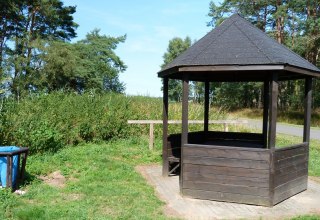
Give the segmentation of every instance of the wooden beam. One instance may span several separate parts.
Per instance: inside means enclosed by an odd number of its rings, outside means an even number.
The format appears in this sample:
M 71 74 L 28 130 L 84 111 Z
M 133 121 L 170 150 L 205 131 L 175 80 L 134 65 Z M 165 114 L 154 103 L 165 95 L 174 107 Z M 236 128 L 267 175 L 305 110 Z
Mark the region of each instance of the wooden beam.
M 207 72 L 210 74 L 213 72 L 219 72 L 226 71 L 230 72 L 235 71 L 278 71 L 278 70 L 282 71 L 282 70 L 286 71 L 289 75 L 291 71 L 291 73 L 295 73 L 317 77 L 319 77 L 320 76 L 320 72 L 312 70 L 305 69 L 289 65 L 277 64 L 279 65 L 198 65 L 182 66 L 178 66 L 158 72 L 158 76 L 161 77 L 165 77 L 172 74 L 182 72 Z
M 208 132 L 209 128 L 209 90 L 210 84 L 207 80 L 205 83 L 205 92 L 204 109 L 204 131 L 207 132 Z
M 312 77 L 306 77 L 305 81 L 305 85 L 304 104 L 304 121 L 303 138 L 303 142 L 308 142 L 309 144 L 310 139 L 310 135 L 311 117 L 311 113 L 312 95 Z
M 271 160 L 269 167 L 270 170 L 269 175 L 269 205 L 271 206 L 273 205 L 274 195 L 275 195 L 274 191 L 275 163 L 274 161 L 275 155 L 276 131 L 277 113 L 278 91 L 278 73 L 273 73 L 271 79 L 270 85 L 270 89 L 269 90 L 271 91 L 269 105 L 269 122 L 268 147 L 270 150 L 270 162 Z
M 269 128 L 268 143 L 268 147 L 269 149 L 273 149 L 275 148 L 276 138 L 276 129 L 277 115 L 277 111 L 278 91 L 278 74 L 273 72 L 272 77 L 270 84 L 270 92 L 271 90 L 269 105 Z
M 254 71 L 259 70 L 257 71 L 272 70 L 283 70 L 285 66 L 281 65 L 235 65 L 224 65 L 226 66 L 220 65 L 216 65 L 218 66 L 193 66 L 179 67 L 179 72 L 196 72 L 194 71 L 200 72 L 225 71 Z
M 267 149 L 268 143 L 268 124 L 269 106 L 269 95 L 270 97 L 269 91 L 270 93 L 269 86 L 269 80 L 265 80 L 264 83 L 264 94 L 263 99 L 264 97 L 263 110 L 263 124 L 262 131 L 264 138 L 264 145 Z
M 169 169 L 168 154 L 168 78 L 164 78 L 163 81 L 163 136 L 162 159 L 162 174 L 164 177 L 168 176 Z
M 183 89 L 182 106 L 182 139 L 181 141 L 182 145 L 187 144 L 188 142 L 188 108 L 189 90 L 189 83 L 188 78 L 189 77 L 185 76 L 183 82 Z
M 186 144 L 188 144 L 188 110 L 189 90 L 189 82 L 188 75 L 184 75 L 183 84 L 182 106 L 182 126 L 181 145 L 181 150 L 180 169 L 179 182 L 180 188 L 180 192 L 182 192 L 183 180 L 183 162 L 184 156 L 183 151 L 185 143 Z
M 247 124 L 248 122 L 248 120 L 210 120 L 209 119 L 208 124 Z M 163 120 L 128 120 L 127 123 L 130 124 L 163 124 Z M 188 124 L 202 124 L 205 122 L 202 120 L 188 120 Z M 183 122 L 180 120 L 168 120 L 168 124 L 180 124 Z M 1 156 L 1 151 L 0 154 Z

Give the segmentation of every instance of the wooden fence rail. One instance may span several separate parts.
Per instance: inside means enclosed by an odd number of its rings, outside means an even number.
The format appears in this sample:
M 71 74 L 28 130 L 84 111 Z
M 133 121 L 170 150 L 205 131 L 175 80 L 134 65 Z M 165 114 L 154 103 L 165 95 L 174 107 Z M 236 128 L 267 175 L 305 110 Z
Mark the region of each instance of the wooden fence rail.
M 150 125 L 149 134 L 149 149 L 152 150 L 154 145 L 154 124 L 161 124 L 164 122 L 161 120 L 128 120 L 128 124 L 148 124 Z M 228 125 L 233 124 L 248 124 L 248 121 L 246 120 L 209 120 L 208 124 L 223 124 L 224 126 L 224 131 L 227 132 L 228 132 Z M 189 120 L 188 123 L 191 124 L 202 124 L 205 122 L 201 120 Z M 183 122 L 180 120 L 168 120 L 168 124 L 180 124 Z

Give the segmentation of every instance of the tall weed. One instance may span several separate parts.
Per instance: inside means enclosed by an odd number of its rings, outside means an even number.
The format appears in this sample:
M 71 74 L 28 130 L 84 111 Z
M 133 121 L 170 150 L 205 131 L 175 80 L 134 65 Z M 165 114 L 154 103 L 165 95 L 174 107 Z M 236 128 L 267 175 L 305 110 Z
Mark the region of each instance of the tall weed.
M 12 145 L 25 146 L 29 147 L 32 153 L 54 152 L 66 145 L 76 145 L 83 142 L 96 142 L 125 137 L 147 135 L 149 134 L 149 125 L 128 125 L 127 120 L 162 120 L 162 99 L 139 96 L 126 96 L 118 94 L 97 94 L 91 93 L 80 95 L 69 93 L 56 92 L 56 93 L 33 96 L 28 97 L 19 102 L 12 99 L 5 100 L 2 106 L 0 117 L 1 122 L 0 127 L 0 140 L 2 145 Z M 203 120 L 203 114 L 204 110 L 202 104 L 190 103 L 189 112 L 189 119 L 194 120 Z M 169 103 L 169 120 L 180 120 L 182 110 L 181 103 Z M 210 111 L 210 119 L 218 119 L 222 118 L 226 115 L 217 109 L 213 108 Z M 169 133 L 176 133 L 181 131 L 181 124 L 169 126 Z M 159 138 L 162 134 L 162 124 L 155 125 L 154 135 Z M 203 129 L 203 125 L 189 125 L 190 131 L 199 130 Z

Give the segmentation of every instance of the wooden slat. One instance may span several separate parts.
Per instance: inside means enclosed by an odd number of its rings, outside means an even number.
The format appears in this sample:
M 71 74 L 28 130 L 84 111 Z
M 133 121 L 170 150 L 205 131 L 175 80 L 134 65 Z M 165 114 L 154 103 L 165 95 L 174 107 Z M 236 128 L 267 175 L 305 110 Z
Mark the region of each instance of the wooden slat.
M 189 156 L 183 158 L 184 162 L 183 163 L 197 164 L 206 165 L 222 166 L 235 167 L 239 167 L 257 169 L 269 169 L 269 164 L 267 161 L 247 160 L 236 159 L 222 158 L 201 157 L 193 157 Z
M 262 134 L 254 133 L 233 132 L 226 132 L 210 131 L 208 134 L 208 140 L 213 139 L 223 139 L 240 140 L 252 140 L 263 141 L 263 136 Z
M 275 171 L 275 175 L 282 175 L 288 173 L 288 171 L 293 172 L 300 171 L 298 170 L 306 169 L 308 167 L 308 163 L 307 161 L 303 161 L 295 164 L 292 164 L 286 167 L 280 167 L 282 168 L 278 167 L 278 168 L 276 167 Z
M 274 199 L 273 204 L 275 205 L 282 201 L 291 197 L 307 189 L 307 181 L 305 181 L 301 183 L 301 184 L 294 187 L 282 193 L 277 193 L 274 195 Z
M 209 191 L 197 190 L 183 189 L 182 191 L 183 195 L 192 197 L 193 198 L 205 199 L 212 200 L 241 203 L 250 204 L 269 206 L 269 201 L 268 197 L 264 197 L 248 195 L 245 195 L 230 193 L 215 192 Z
M 233 149 L 229 149 L 228 147 L 222 148 L 215 148 L 214 146 L 206 147 L 190 147 L 190 145 L 187 145 L 184 150 L 184 154 L 185 156 L 214 157 L 216 158 L 221 157 L 228 158 L 243 159 L 256 160 L 260 160 L 269 161 L 270 157 L 268 151 L 249 151 L 241 150 L 241 148 Z
M 308 154 L 304 154 L 300 155 L 284 159 L 279 161 L 275 161 L 275 166 L 276 168 L 274 169 L 279 169 L 285 167 L 286 167 L 294 165 L 308 161 Z
M 281 160 L 283 159 L 292 157 L 296 155 L 304 154 L 308 153 L 308 149 L 306 145 L 302 145 L 299 147 L 297 147 L 290 149 L 278 151 L 280 150 L 276 149 L 275 154 L 275 160 Z
M 306 182 L 307 182 L 308 178 L 308 176 L 306 175 L 304 176 L 302 176 L 290 181 L 276 187 L 275 188 L 275 192 L 276 194 L 280 194 L 285 192 L 289 190 Z
M 290 145 L 285 147 L 277 148 L 276 151 L 279 152 L 284 151 L 291 150 L 295 148 L 303 147 L 307 147 L 308 145 L 308 143 L 307 142 L 303 142 L 303 143 L 296 144 L 294 145 Z
M 222 146 L 214 145 L 215 142 L 213 140 L 212 144 L 213 143 L 212 145 L 204 144 L 188 144 L 184 146 L 187 147 L 199 147 L 208 148 L 223 149 L 221 150 L 225 149 L 236 150 L 248 152 L 270 152 L 269 149 L 256 148 L 244 147 L 226 146 Z M 205 143 L 209 143 L 211 142 L 207 142 Z M 248 145 L 250 143 L 249 141 Z M 242 142 L 245 143 L 247 142 Z
M 197 165 L 193 164 L 185 164 L 183 165 L 185 173 L 186 172 L 199 173 L 204 175 L 208 174 L 211 175 L 225 175 L 241 177 L 246 177 L 259 178 L 263 179 L 269 177 L 269 171 L 268 169 L 262 170 L 242 168 L 236 167 L 216 166 Z
M 265 197 L 269 195 L 269 188 L 258 187 L 242 186 L 239 185 L 221 184 L 207 182 L 195 181 L 189 181 L 185 180 L 183 184 L 184 189 L 192 189 L 208 191 L 219 192 L 230 193 L 246 195 L 250 195 L 261 196 Z
M 240 186 L 262 187 L 269 187 L 269 182 L 268 175 L 261 175 L 261 178 L 249 177 L 231 176 L 227 174 L 225 175 L 217 175 L 209 173 L 195 173 L 187 172 L 185 171 L 183 179 L 185 180 L 183 181 L 189 181 L 208 182 L 218 184 L 230 184 Z
M 292 172 L 289 170 L 288 169 L 288 173 L 281 175 L 275 175 L 275 187 L 279 186 L 280 185 L 284 184 L 293 180 L 299 177 L 308 175 L 308 170 L 309 169 L 305 168 L 304 169 Z

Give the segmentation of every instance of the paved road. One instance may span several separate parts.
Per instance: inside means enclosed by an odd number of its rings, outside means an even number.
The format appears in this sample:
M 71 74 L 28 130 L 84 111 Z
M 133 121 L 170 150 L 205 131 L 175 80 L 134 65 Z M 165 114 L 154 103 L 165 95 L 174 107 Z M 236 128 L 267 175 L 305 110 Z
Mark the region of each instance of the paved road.
M 277 123 L 277 129 L 276 127 L 277 133 L 279 133 L 297 136 L 303 137 L 303 126 L 298 125 L 294 125 L 279 123 Z M 259 120 L 245 119 L 248 120 L 249 124 L 250 127 L 258 129 L 262 129 L 262 121 Z M 320 129 L 311 128 L 310 134 L 310 138 L 320 140 Z

